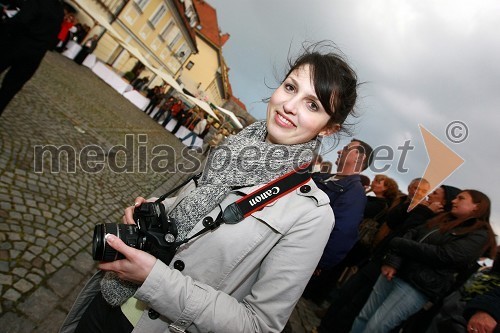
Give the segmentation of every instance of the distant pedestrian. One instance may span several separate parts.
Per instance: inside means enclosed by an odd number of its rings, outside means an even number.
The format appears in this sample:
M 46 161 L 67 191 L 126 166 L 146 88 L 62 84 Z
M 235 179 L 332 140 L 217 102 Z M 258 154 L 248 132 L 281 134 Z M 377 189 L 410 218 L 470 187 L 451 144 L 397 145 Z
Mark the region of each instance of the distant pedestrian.
M 170 110 L 173 105 L 174 105 L 175 101 L 174 97 L 169 97 L 167 101 L 160 105 L 158 112 L 154 115 L 153 120 L 158 121 L 159 121 L 162 116 L 166 113 L 167 114 L 166 119 L 165 118 L 167 124 L 171 117 L 171 113 Z
M 204 132 L 207 124 L 207 120 L 203 117 L 196 125 L 193 131 L 187 134 L 185 137 L 181 138 L 181 142 L 189 138 L 191 138 L 191 142 L 189 145 L 190 148 L 193 148 L 196 138 Z
M 149 115 L 153 112 L 158 105 L 163 99 L 164 97 L 163 88 L 159 86 L 155 86 L 153 89 L 148 92 L 148 97 L 150 100 L 150 102 L 144 111 L 146 113 Z
M 183 103 L 181 100 L 177 100 L 175 104 L 173 104 L 168 115 L 162 124 L 162 127 L 165 127 L 171 119 L 173 117 L 177 118 L 178 114 L 180 113 L 183 108 Z
M 94 35 L 86 41 L 79 52 L 74 59 L 75 62 L 81 65 L 88 55 L 92 53 L 97 46 L 98 40 L 98 35 Z
M 19 8 L 19 12 L 11 18 L 7 18 L 1 21 L 0 34 L 0 74 L 4 71 L 8 69 L 1 86 L 0 91 L 0 116 L 8 104 L 24 85 L 34 74 L 39 66 L 47 50 L 53 48 L 57 41 L 57 37 L 60 29 L 64 14 L 62 5 L 59 0 L 26 0 L 18 3 Z

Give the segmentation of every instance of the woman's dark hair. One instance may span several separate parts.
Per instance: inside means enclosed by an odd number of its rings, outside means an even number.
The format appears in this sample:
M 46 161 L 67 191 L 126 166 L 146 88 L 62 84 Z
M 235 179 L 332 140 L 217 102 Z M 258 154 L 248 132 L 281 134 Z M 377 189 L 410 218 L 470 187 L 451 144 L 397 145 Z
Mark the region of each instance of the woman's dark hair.
M 451 213 L 443 213 L 433 218 L 427 222 L 427 226 L 431 228 L 439 225 L 440 232 L 443 233 L 455 228 L 461 228 L 454 233 L 458 234 L 465 234 L 480 229 L 486 229 L 488 233 L 488 239 L 483 250 L 485 251 L 490 258 L 495 258 L 497 249 L 495 234 L 491 227 L 490 223 L 491 201 L 487 195 L 479 191 L 470 189 L 466 189 L 460 193 L 467 192 L 471 197 L 473 203 L 477 205 L 478 208 L 476 214 L 470 218 L 475 219 L 474 223 L 470 224 L 470 219 L 465 221 L 456 219 Z
M 295 59 L 289 57 L 288 62 L 288 71 L 283 81 L 295 70 L 309 64 L 313 85 L 318 98 L 325 110 L 331 117 L 326 127 L 332 127 L 336 124 L 340 125 L 339 134 L 343 133 L 351 136 L 350 124 L 345 124 L 346 118 L 350 115 L 356 117 L 354 110 L 357 97 L 357 89 L 358 87 L 357 76 L 333 42 L 323 41 L 311 44 L 305 42 L 302 46 L 302 54 Z
M 491 206 L 491 202 L 488 196 L 483 193 L 479 191 L 470 189 L 466 189 L 461 192 L 467 192 L 471 196 L 473 203 L 477 205 L 478 209 L 475 217 L 478 219 L 490 223 Z

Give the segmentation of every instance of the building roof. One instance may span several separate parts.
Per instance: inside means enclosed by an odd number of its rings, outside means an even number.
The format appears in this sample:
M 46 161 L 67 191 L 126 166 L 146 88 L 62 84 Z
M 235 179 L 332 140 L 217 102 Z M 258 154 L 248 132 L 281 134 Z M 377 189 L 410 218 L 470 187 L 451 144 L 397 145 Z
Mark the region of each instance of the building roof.
M 230 37 L 229 33 L 221 34 L 218 23 L 217 14 L 216 10 L 205 1 L 203 0 L 192 0 L 199 18 L 200 23 L 197 27 L 197 30 L 206 38 L 217 47 L 220 48 L 228 41 Z

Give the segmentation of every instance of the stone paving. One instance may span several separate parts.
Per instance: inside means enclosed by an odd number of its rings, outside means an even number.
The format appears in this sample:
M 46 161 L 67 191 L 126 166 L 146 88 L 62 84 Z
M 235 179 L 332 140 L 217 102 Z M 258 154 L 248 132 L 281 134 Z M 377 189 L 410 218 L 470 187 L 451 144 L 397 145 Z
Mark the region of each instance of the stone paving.
M 158 168 L 165 170 L 182 162 L 193 168 L 180 152 L 184 146 L 180 141 L 93 74 L 88 68 L 78 65 L 57 53 L 48 52 L 38 71 L 11 103 L 0 119 L 0 332 L 57 332 L 65 316 L 84 283 L 95 270 L 95 264 L 91 257 L 91 241 L 94 224 L 106 222 L 120 222 L 124 207 L 131 205 L 136 196 L 158 195 L 179 183 L 189 175 L 181 172 L 157 172 Z M 309 332 L 318 321 L 305 301 L 301 299 L 287 327 L 294 332 Z M 64 148 L 65 153 L 59 154 L 59 163 L 46 152 L 42 156 L 40 148 L 46 149 L 49 144 L 55 149 Z M 133 150 L 126 143 L 126 134 L 133 136 Z M 155 148 L 160 145 L 170 145 L 174 151 Z

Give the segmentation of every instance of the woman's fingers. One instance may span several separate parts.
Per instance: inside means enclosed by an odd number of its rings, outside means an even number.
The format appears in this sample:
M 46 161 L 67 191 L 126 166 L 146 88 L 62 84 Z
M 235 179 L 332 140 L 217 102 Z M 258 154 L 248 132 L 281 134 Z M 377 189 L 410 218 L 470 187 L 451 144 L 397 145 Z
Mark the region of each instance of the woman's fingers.
M 113 261 L 114 262 L 101 262 L 99 265 L 99 269 L 106 271 L 113 271 L 122 279 L 140 284 L 146 279 L 156 262 L 156 258 L 150 254 L 145 252 L 128 246 L 119 238 L 107 233 L 106 238 L 107 243 L 114 249 L 124 255 L 125 259 Z
M 123 218 L 123 223 L 126 224 L 135 224 L 135 222 L 133 216 L 134 209 L 142 204 L 147 201 L 145 198 L 141 197 L 137 197 L 134 202 L 134 205 L 132 206 L 127 207 L 125 210 Z

